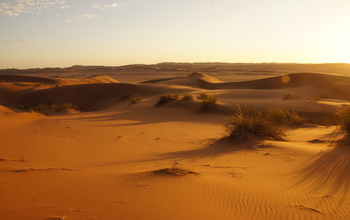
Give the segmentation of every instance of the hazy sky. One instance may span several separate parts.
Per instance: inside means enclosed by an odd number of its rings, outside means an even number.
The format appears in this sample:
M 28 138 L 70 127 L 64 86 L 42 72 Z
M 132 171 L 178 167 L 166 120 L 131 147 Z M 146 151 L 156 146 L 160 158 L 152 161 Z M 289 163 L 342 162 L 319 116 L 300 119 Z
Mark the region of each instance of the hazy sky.
M 85 65 L 119 65 L 139 63 L 155 63 L 168 61 L 177 62 L 313 62 L 350 62 L 350 0 L 73 0 L 0 0 L 0 68 L 68 67 L 76 64 Z

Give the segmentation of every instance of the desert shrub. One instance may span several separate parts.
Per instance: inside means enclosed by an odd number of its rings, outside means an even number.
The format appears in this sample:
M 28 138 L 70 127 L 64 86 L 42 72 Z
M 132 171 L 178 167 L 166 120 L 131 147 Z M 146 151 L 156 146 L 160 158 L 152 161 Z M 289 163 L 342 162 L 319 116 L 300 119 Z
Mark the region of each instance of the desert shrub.
M 35 87 L 45 86 L 49 86 L 52 87 L 55 85 L 51 83 L 41 82 L 35 82 L 34 85 L 35 83 Z
M 278 108 L 273 108 L 275 109 L 270 109 L 266 110 L 263 114 L 266 118 L 268 120 L 272 122 L 277 124 L 292 125 L 296 125 L 303 124 L 307 122 L 307 119 L 304 117 L 293 111 L 290 111 Z
M 202 92 L 197 94 L 197 99 L 200 99 L 201 100 L 209 98 L 210 94 L 209 96 L 207 93 Z
M 78 108 L 78 106 L 68 102 L 64 102 L 66 103 L 56 104 L 44 103 L 27 106 L 19 107 L 20 110 L 30 112 L 34 112 L 51 111 L 57 111 L 55 112 L 65 111 L 70 109 L 77 110 Z
M 189 94 L 184 94 L 182 98 L 183 101 L 186 101 L 193 100 L 193 96 Z
M 130 99 L 130 95 L 122 95 L 119 100 L 122 101 L 128 99 Z
M 201 106 L 201 111 L 205 111 L 216 106 L 217 104 L 217 100 L 216 96 L 212 95 L 207 95 L 206 97 L 202 99 Z
M 199 174 L 191 170 L 175 167 L 172 168 L 166 168 L 154 171 L 152 172 L 157 175 L 174 176 L 184 176 L 192 174 L 197 175 Z
M 133 95 L 129 97 L 129 99 L 131 104 L 134 104 L 142 100 L 143 99 L 141 95 L 137 94 L 135 95 Z
M 153 174 L 159 175 L 170 176 L 185 176 L 190 174 L 194 174 L 197 175 L 199 174 L 191 170 L 181 168 L 178 166 L 179 162 L 177 161 L 175 161 L 171 167 L 153 171 Z
M 335 113 L 339 121 L 340 126 L 339 131 L 342 133 L 347 134 L 345 135 L 350 135 L 350 106 L 340 106 L 342 107 L 338 107 Z
M 293 99 L 293 96 L 290 94 L 285 94 L 282 98 L 282 100 L 289 100 Z
M 315 96 L 314 96 L 310 99 L 313 101 L 318 102 L 322 100 L 323 99 L 325 99 L 329 97 L 325 94 L 320 94 Z
M 158 96 L 158 97 L 157 101 L 156 106 L 160 106 L 175 100 L 178 100 L 179 96 L 177 93 L 171 92 L 167 92 L 169 93 L 164 93 Z
M 284 132 L 280 125 L 268 120 L 262 113 L 255 111 L 244 111 L 239 107 L 237 107 L 235 112 L 234 112 L 229 115 L 224 123 L 224 127 L 226 128 L 226 137 L 230 138 L 243 140 L 248 138 L 252 135 L 258 136 L 263 138 L 275 140 L 284 140 Z

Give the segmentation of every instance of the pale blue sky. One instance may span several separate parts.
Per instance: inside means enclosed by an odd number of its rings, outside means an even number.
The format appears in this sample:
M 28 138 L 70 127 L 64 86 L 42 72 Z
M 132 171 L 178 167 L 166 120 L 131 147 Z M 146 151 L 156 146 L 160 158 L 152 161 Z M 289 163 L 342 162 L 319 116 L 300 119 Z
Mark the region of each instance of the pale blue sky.
M 139 63 L 178 62 L 297 62 L 310 63 L 333 62 L 350 62 L 350 0 L 177 0 L 10 0 L 0 0 L 0 68 L 65 67 L 75 65 L 119 65 Z

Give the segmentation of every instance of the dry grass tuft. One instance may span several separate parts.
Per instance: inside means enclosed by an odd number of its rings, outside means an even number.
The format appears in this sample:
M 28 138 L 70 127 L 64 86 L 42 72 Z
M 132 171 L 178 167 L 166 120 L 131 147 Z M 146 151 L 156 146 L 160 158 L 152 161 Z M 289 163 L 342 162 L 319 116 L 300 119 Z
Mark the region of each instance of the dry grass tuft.
M 188 94 L 184 94 L 182 98 L 183 101 L 187 101 L 192 100 L 194 99 L 192 95 Z
M 216 96 L 212 95 L 205 94 L 207 95 L 203 98 L 202 97 L 201 107 L 201 111 L 203 112 L 215 107 L 217 104 L 217 100 Z
M 223 124 L 226 129 L 226 138 L 229 138 L 243 140 L 249 139 L 252 135 L 257 136 L 263 138 L 274 140 L 284 140 L 284 132 L 281 125 L 275 123 L 267 119 L 261 112 L 255 111 L 244 111 L 238 106 L 236 109 L 236 111 L 228 116 Z
M 285 94 L 282 98 L 282 100 L 291 100 L 295 98 L 290 94 Z
M 202 92 L 197 94 L 197 99 L 200 99 L 201 100 L 209 98 L 210 95 L 206 93 Z
M 74 104 L 67 102 L 59 104 L 52 104 L 48 103 L 42 104 L 37 104 L 29 106 L 18 107 L 19 110 L 30 112 L 40 112 L 51 111 L 60 112 L 70 110 L 78 110 L 78 106 Z
M 158 96 L 157 103 L 154 105 L 159 106 L 160 106 L 168 103 L 175 100 L 178 100 L 179 96 L 179 94 L 177 93 L 171 92 L 167 92 L 169 93 L 164 93 Z
M 308 120 L 304 117 L 293 111 L 289 111 L 284 109 L 278 108 L 273 108 L 275 109 L 270 109 L 266 110 L 263 114 L 266 118 L 268 120 L 272 122 L 277 124 L 290 125 L 299 125 L 307 123 Z
M 143 99 L 141 95 L 137 94 L 135 95 L 133 95 L 129 97 L 130 103 L 131 104 L 135 104 Z
M 338 107 L 338 108 L 335 113 L 335 114 L 338 119 L 340 125 L 339 132 L 348 136 L 350 136 L 350 106 L 340 106 L 342 107 Z
M 157 175 L 172 176 L 184 176 L 192 174 L 198 175 L 199 174 L 191 170 L 180 168 L 178 167 L 179 163 L 179 161 L 174 161 L 174 162 L 170 168 L 166 168 L 153 171 L 152 173 Z
M 153 172 L 153 173 L 158 175 L 175 176 L 184 176 L 192 174 L 197 175 L 199 174 L 195 172 L 194 171 L 180 168 L 176 167 L 171 167 L 173 168 L 166 168 L 154 171 Z

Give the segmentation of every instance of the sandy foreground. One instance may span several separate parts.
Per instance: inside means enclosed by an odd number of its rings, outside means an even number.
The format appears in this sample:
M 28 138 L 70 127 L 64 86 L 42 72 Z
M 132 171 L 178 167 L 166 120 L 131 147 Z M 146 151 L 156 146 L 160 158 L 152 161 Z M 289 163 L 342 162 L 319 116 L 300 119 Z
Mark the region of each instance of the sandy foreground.
M 237 82 L 220 80 L 210 75 L 196 72 L 185 76 L 154 79 L 143 83 L 127 83 L 105 76 L 98 76 L 82 79 L 59 78 L 12 75 L 0 75 L 0 219 L 193 219 L 347 219 L 350 215 L 350 147 L 343 144 L 331 143 L 331 135 L 337 127 L 331 123 L 331 116 L 338 105 L 348 105 L 350 100 L 350 76 L 312 73 L 298 73 Z M 260 109 L 279 107 L 303 113 L 313 119 L 315 123 L 286 128 L 286 141 L 263 140 L 228 143 L 217 142 L 224 135 L 223 113 L 231 110 L 237 105 L 244 105 L 249 108 Z M 23 112 L 13 107 L 33 105 L 40 102 L 57 104 L 67 102 L 79 105 L 79 110 L 60 112 Z M 169 92 L 194 94 L 194 100 L 186 101 L 178 100 L 159 107 L 155 106 L 158 94 Z M 205 112 L 200 112 L 200 101 L 195 96 L 200 92 L 217 95 L 218 106 Z M 172 167 L 190 170 L 186 175 L 171 175 L 164 170 Z M 143 99 L 131 105 L 129 97 L 138 93 Z M 290 98 L 282 100 L 288 94 Z

